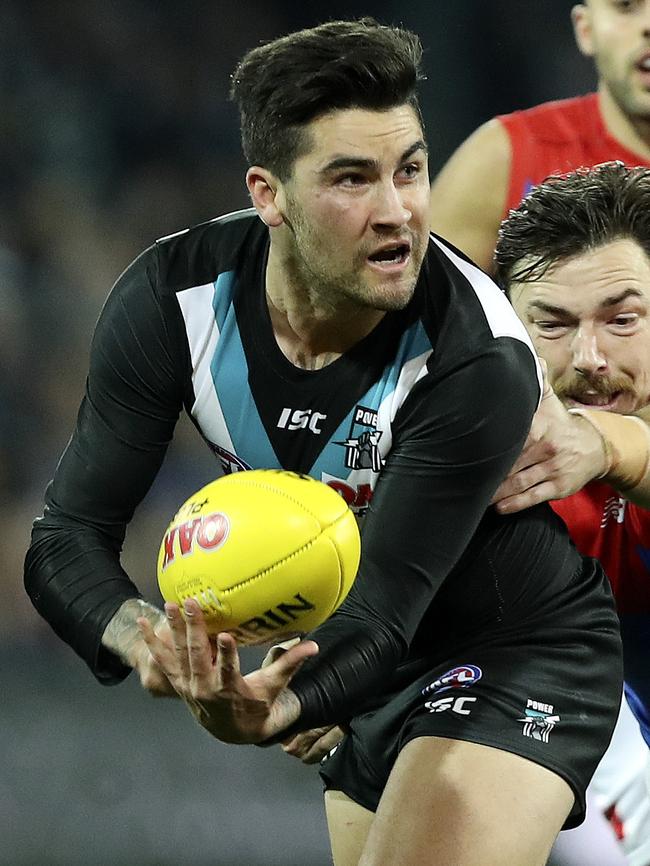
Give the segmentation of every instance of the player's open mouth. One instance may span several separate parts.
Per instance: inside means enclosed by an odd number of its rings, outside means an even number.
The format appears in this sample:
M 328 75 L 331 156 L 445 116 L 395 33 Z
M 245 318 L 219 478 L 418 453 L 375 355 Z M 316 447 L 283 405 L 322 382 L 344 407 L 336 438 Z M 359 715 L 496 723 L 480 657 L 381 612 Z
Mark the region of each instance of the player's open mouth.
M 639 59 L 635 65 L 635 67 L 641 76 L 644 84 L 646 86 L 650 85 L 650 52 L 645 52 Z
M 368 256 L 368 261 L 371 265 L 384 271 L 396 268 L 399 269 L 407 263 L 410 257 L 411 247 L 409 243 L 393 243 L 376 250 Z
M 579 398 L 569 395 L 567 399 L 571 406 L 578 407 L 583 407 L 606 410 L 611 410 L 615 405 L 618 398 L 621 394 L 620 390 L 609 394 L 604 394 L 596 392 L 591 392 L 581 393 Z

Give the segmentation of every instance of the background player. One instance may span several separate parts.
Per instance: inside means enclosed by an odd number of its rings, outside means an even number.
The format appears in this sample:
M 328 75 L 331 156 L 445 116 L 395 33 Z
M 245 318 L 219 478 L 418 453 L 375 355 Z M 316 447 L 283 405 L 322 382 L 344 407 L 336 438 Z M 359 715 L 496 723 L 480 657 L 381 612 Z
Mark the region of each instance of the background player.
M 487 271 L 493 268 L 493 254 L 500 222 L 531 188 L 551 174 L 617 159 L 631 165 L 650 164 L 650 0 L 589 0 L 572 8 L 572 19 L 578 47 L 582 53 L 594 59 L 598 75 L 598 93 L 549 103 L 492 119 L 475 131 L 456 151 L 434 180 L 432 202 L 432 226 L 434 231 L 451 240 Z

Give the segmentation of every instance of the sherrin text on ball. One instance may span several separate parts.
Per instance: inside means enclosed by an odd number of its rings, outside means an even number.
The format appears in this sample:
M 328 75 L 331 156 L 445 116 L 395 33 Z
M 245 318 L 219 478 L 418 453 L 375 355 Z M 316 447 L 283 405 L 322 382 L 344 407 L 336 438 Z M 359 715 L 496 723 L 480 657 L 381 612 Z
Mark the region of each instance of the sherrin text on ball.
M 343 498 L 326 484 L 306 476 L 281 470 L 251 470 L 224 476 L 203 487 L 182 505 L 166 530 L 160 548 L 157 567 L 159 587 L 164 599 L 181 605 L 186 598 L 194 598 L 201 606 L 211 632 L 229 631 L 240 644 L 259 644 L 310 631 L 330 616 L 346 597 L 356 576 L 360 555 L 360 538 L 356 519 Z

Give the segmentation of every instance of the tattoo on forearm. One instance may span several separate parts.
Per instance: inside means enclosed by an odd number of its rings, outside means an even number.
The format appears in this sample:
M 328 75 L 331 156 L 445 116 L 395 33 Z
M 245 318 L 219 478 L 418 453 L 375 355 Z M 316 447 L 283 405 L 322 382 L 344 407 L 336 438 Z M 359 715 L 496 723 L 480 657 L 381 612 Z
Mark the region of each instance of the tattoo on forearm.
M 283 728 L 288 727 L 294 723 L 299 717 L 301 712 L 301 705 L 295 693 L 286 687 L 278 695 L 276 699 L 276 705 L 279 712 L 280 722 Z
M 132 654 L 133 647 L 142 639 L 136 620 L 141 617 L 147 618 L 154 629 L 165 618 L 160 610 L 141 599 L 129 599 L 122 604 L 107 626 L 102 637 L 102 644 L 121 658 L 124 663 L 133 666 Z

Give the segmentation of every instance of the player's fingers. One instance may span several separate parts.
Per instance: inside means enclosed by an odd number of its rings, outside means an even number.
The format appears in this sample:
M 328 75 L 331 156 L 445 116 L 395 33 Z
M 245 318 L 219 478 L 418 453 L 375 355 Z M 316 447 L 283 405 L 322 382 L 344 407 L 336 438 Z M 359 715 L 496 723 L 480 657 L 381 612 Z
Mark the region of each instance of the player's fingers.
M 333 734 L 328 734 L 321 738 L 312 745 L 301 758 L 302 762 L 306 764 L 313 764 L 318 763 L 337 746 L 341 739 L 340 735 L 337 737 Z
M 282 745 L 283 750 L 288 754 L 299 759 L 307 764 L 317 763 L 339 743 L 344 735 L 344 731 L 338 726 L 315 729 L 300 733 Z
M 270 675 L 272 673 L 271 680 L 278 689 L 283 688 L 291 679 L 307 658 L 311 657 L 317 654 L 319 650 L 318 646 L 313 640 L 302 641 L 284 653 L 271 665 L 267 669 Z
M 551 481 L 545 481 L 530 488 L 524 492 L 504 499 L 495 504 L 495 508 L 502 514 L 512 514 L 541 503 L 554 499 L 558 497 L 558 491 L 556 485 Z
M 500 503 L 507 499 L 521 494 L 553 478 L 555 474 L 555 466 L 549 461 L 538 463 L 510 474 L 501 484 L 492 498 L 492 503 Z
M 229 633 L 220 633 L 217 637 L 216 680 L 216 685 L 219 690 L 230 692 L 237 690 L 237 686 L 241 678 L 239 657 L 235 639 Z
M 286 651 L 300 642 L 300 637 L 293 638 L 271 647 L 262 661 L 261 668 L 265 668 L 277 660 Z
M 188 654 L 187 641 L 186 625 L 179 608 L 177 604 L 167 602 L 164 607 L 172 638 L 181 675 L 188 684 L 191 677 L 191 673 Z
M 192 681 L 200 680 L 203 684 L 213 671 L 213 656 L 212 647 L 202 611 L 195 599 L 185 599 L 183 607 L 185 618 L 186 644 L 190 675 Z
M 164 642 L 155 632 L 149 620 L 145 617 L 141 617 L 136 620 L 140 632 L 152 658 L 165 675 L 174 686 L 178 681 L 180 676 L 180 670 L 175 651 Z

